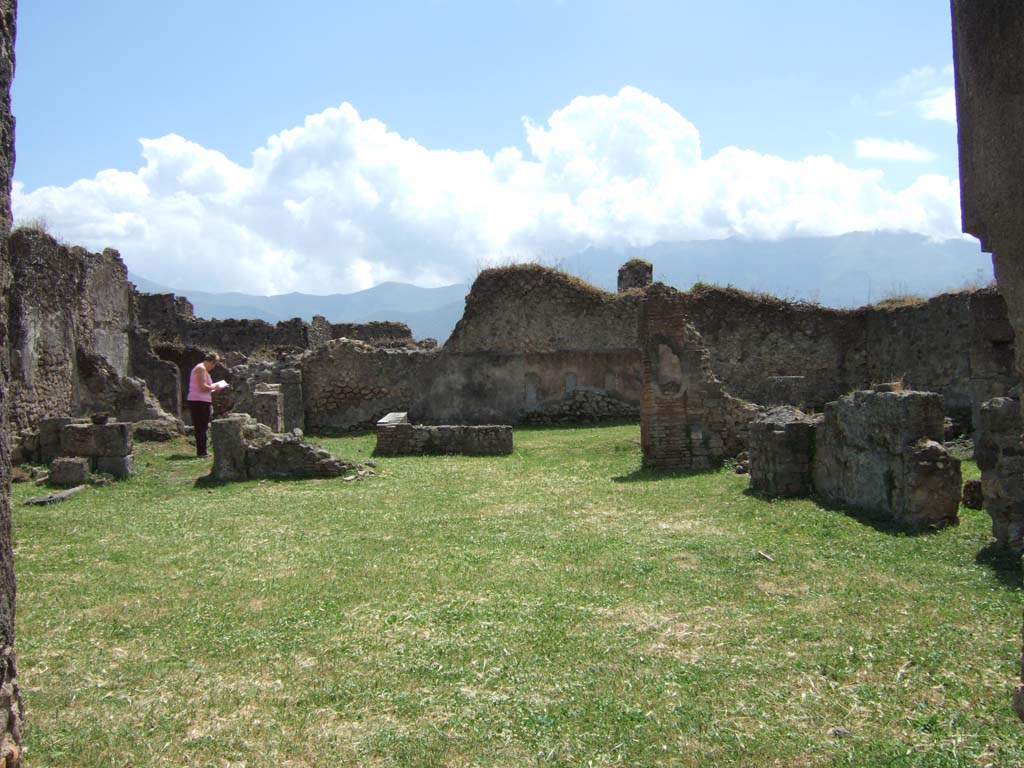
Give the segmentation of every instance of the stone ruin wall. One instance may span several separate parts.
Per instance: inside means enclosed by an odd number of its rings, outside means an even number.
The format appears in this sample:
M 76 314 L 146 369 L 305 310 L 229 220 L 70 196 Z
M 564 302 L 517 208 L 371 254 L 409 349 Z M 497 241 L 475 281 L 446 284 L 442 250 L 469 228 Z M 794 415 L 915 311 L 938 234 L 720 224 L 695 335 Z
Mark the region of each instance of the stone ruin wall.
M 891 383 L 869 391 L 860 390 L 827 404 L 823 415 L 812 417 L 790 407 L 774 408 L 753 422 L 750 429 L 749 468 L 751 489 L 766 495 L 796 497 L 817 494 L 823 501 L 867 515 L 885 525 L 918 531 L 957 524 L 962 488 L 960 462 L 942 445 L 944 412 L 941 395 L 929 392 L 897 391 Z
M 335 340 L 323 348 L 303 355 L 300 362 L 305 429 L 324 434 L 340 433 L 359 428 L 372 428 L 380 418 L 393 411 L 407 411 L 417 394 L 435 353 L 430 351 L 385 349 L 357 341 Z
M 712 368 L 733 395 L 765 405 L 792 405 L 818 410 L 845 392 L 900 378 L 907 388 L 938 392 L 944 396 L 947 414 L 954 416 L 966 427 L 975 420 L 980 403 L 988 397 L 1005 394 L 1015 383 L 1011 365 L 1013 346 L 1003 298 L 993 289 L 944 294 L 913 305 L 887 308 L 874 306 L 850 310 L 839 310 L 721 288 L 702 288 L 687 294 L 687 314 L 704 339 L 711 354 Z
M 410 418 L 419 423 L 502 423 L 584 421 L 637 416 L 640 388 L 640 369 L 636 327 L 640 293 L 609 294 L 568 275 L 537 265 L 523 265 L 482 271 L 467 297 L 465 313 L 427 372 L 422 395 L 411 408 Z
M 951 0 L 963 230 L 979 238 L 985 251 L 992 253 L 999 290 L 1006 300 L 1016 342 L 1016 372 L 1018 381 L 1024 377 L 1024 186 L 1019 182 L 1024 174 L 1024 59 L 1021 55 L 1021 42 L 1024 38 L 1024 6 L 1014 0 Z M 1024 720 L 1024 655 L 1019 670 L 1021 683 L 1012 700 L 1018 716 Z M 1024 520 L 1024 499 L 1013 500 L 1010 524 Z
M 962 487 L 960 464 L 943 446 L 943 402 L 939 394 L 928 392 L 858 391 L 827 404 L 823 418 L 816 430 L 813 460 L 813 483 L 816 491 L 826 503 L 833 503 L 868 513 L 882 513 L 897 525 L 917 530 L 957 524 Z
M 907 306 L 834 309 L 724 288 L 708 287 L 679 294 L 686 316 L 702 337 L 710 355 L 711 367 L 731 395 L 763 405 L 789 404 L 817 410 L 844 393 L 899 378 L 909 388 L 938 392 L 944 396 L 947 412 L 966 430 L 975 422 L 982 400 L 1007 393 L 1015 381 L 1011 364 L 1014 347 L 1003 298 L 992 289 L 946 294 Z M 618 295 L 608 294 L 571 277 L 534 264 L 482 272 L 469 294 L 464 315 L 430 371 L 429 391 L 412 408 L 411 418 L 424 423 L 507 421 L 517 423 L 600 420 L 606 418 L 636 418 L 640 399 L 641 363 L 636 333 L 642 292 L 631 288 Z M 572 407 L 581 399 L 590 400 L 584 408 Z
M 698 331 L 688 320 L 688 302 L 685 294 L 662 284 L 653 284 L 644 294 L 640 312 L 639 331 L 643 371 L 640 414 L 641 440 L 644 467 L 664 469 L 709 469 L 719 466 L 726 457 L 734 456 L 747 446 L 750 424 L 760 411 L 756 406 L 729 395 L 712 372 L 710 356 Z
M 316 350 L 332 340 L 344 337 L 382 346 L 416 347 L 410 328 L 405 323 L 378 321 L 363 323 L 331 323 L 321 316 L 315 316 L 309 324 L 297 317 L 272 324 L 262 320 L 251 319 L 206 319 L 195 316 L 193 306 L 186 298 L 168 294 L 140 293 L 138 297 L 139 324 L 149 330 L 157 344 L 182 346 L 214 351 L 240 353 L 247 356 L 285 351 Z
M 12 429 L 27 429 L 45 419 L 105 409 L 126 420 L 169 417 L 138 375 L 148 376 L 163 394 L 176 392 L 177 372 L 156 359 L 135 319 L 134 292 L 118 252 L 108 249 L 99 255 L 78 247 L 67 247 L 40 230 L 29 228 L 15 231 L 9 240 L 13 283 L 7 311 L 11 365 L 10 416 Z
M 12 274 L 9 236 L 11 224 L 11 186 L 15 160 L 14 143 L 15 122 L 11 111 L 10 88 L 13 79 L 15 62 L 16 0 L 0 0 L 0 342 L 0 417 L 0 759 L 5 768 L 15 768 L 19 763 L 23 711 L 16 670 L 15 637 L 15 613 L 16 591 L 11 531 L 10 488 L 11 479 L 7 416 L 11 400 L 11 373 L 6 351 L 10 340 L 9 303 L 11 299 Z

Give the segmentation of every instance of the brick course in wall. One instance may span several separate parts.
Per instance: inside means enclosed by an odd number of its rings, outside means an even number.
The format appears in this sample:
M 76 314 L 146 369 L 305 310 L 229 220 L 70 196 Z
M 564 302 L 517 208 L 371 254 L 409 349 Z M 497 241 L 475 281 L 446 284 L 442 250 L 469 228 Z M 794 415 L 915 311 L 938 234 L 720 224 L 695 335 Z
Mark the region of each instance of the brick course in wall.
M 708 469 L 720 465 L 725 457 L 734 455 L 746 446 L 748 426 L 758 413 L 757 408 L 728 395 L 712 373 L 709 355 L 698 332 L 688 321 L 686 296 L 675 289 L 656 283 L 645 292 L 641 308 L 639 328 L 643 370 L 643 383 L 641 397 L 641 443 L 644 466 L 663 469 Z

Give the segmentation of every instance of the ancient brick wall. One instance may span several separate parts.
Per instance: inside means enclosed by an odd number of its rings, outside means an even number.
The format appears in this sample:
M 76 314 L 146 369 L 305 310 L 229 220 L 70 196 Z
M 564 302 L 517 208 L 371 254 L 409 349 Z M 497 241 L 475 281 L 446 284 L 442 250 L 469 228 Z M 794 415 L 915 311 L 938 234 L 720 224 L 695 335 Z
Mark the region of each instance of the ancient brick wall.
M 149 332 L 134 324 L 130 336 L 130 353 L 129 364 L 132 376 L 143 379 L 150 391 L 167 413 L 180 419 L 183 400 L 182 391 L 182 376 L 177 364 L 160 358 L 153 349 Z
M 11 398 L 9 361 L 6 352 L 10 341 L 9 326 L 9 306 L 12 275 L 9 236 L 11 224 L 10 192 L 15 160 L 14 143 L 15 122 L 11 111 L 10 88 L 14 73 L 15 56 L 16 0 L 0 0 L 0 757 L 6 768 L 15 768 L 19 763 L 23 713 L 16 670 L 15 641 L 15 604 L 16 592 L 11 532 L 9 430 L 7 415 Z
M 463 354 L 482 353 L 559 353 L 568 350 L 636 349 L 639 294 L 618 295 L 607 293 L 572 276 L 537 265 L 528 264 L 480 272 L 467 297 L 465 312 L 444 346 L 446 352 Z
M 372 428 L 380 418 L 393 411 L 407 411 L 419 390 L 424 372 L 436 353 L 430 351 L 385 349 L 360 342 L 335 340 L 322 349 L 304 355 L 301 360 L 302 383 L 306 429 L 322 433 L 342 432 L 356 428 Z
M 130 372 L 130 335 L 134 314 L 134 289 L 127 279 L 127 270 L 118 252 L 107 248 L 101 253 L 92 253 L 77 247 L 71 249 L 75 258 L 81 261 L 83 266 L 77 306 L 76 339 L 78 346 L 105 359 L 118 376 L 127 376 Z
M 662 284 L 654 284 L 645 292 L 641 306 L 639 328 L 643 376 L 641 399 L 641 443 L 644 466 L 665 469 L 706 469 L 718 466 L 725 457 L 733 455 L 747 445 L 749 424 L 758 413 L 754 407 L 727 394 L 712 372 L 710 357 L 700 335 L 688 320 L 686 295 Z
M 10 416 L 13 427 L 24 429 L 46 418 L 106 409 L 127 420 L 168 417 L 156 400 L 148 395 L 144 381 L 133 377 L 139 374 L 154 376 L 159 389 L 174 388 L 173 371 L 159 365 L 134 325 L 134 294 L 118 252 L 109 249 L 97 254 L 62 244 L 36 228 L 18 229 L 10 238 L 13 282 L 8 309 L 12 370 Z
M 292 349 L 303 350 L 309 348 L 308 325 L 298 317 L 273 324 L 261 320 L 239 319 L 214 320 L 195 317 L 191 302 L 171 294 L 143 294 L 138 296 L 138 323 L 151 332 L 155 344 L 189 346 L 220 352 L 236 351 L 248 355 L 280 349 Z
M 975 436 L 975 456 L 981 476 L 985 508 L 992 520 L 992 535 L 999 546 L 1024 554 L 1024 486 L 1024 443 L 1021 438 L 1024 431 L 1020 400 L 1014 398 L 998 397 L 985 402 L 980 409 L 979 427 Z
M 249 479 L 266 478 L 286 480 L 290 479 L 339 478 L 348 481 L 361 480 L 374 475 L 371 469 L 342 458 L 335 457 L 323 448 L 304 442 L 300 433 L 274 434 L 269 427 L 258 422 L 246 414 L 233 414 L 223 419 L 214 420 L 211 425 L 211 438 L 214 456 L 211 478 L 221 481 L 241 481 Z

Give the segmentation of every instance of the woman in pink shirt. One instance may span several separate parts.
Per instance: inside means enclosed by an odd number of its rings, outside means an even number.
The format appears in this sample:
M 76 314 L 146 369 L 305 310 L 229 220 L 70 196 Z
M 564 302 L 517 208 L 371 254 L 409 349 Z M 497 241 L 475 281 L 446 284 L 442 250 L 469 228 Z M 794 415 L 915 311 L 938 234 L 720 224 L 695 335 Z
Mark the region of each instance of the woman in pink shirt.
M 207 447 L 207 437 L 212 411 L 212 393 L 221 387 L 214 385 L 209 372 L 219 363 L 219 355 L 211 352 L 198 364 L 193 368 L 190 375 L 188 392 L 186 401 L 191 413 L 196 443 L 197 457 L 203 458 L 208 456 Z

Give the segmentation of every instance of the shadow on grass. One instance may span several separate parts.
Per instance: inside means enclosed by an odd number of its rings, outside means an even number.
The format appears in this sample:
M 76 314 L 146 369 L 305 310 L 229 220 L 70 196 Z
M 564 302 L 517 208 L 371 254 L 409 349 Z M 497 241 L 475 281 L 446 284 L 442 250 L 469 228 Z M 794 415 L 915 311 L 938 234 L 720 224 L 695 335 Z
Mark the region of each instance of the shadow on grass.
M 924 528 L 917 528 L 894 520 L 886 514 L 874 511 L 860 510 L 825 500 L 816 496 L 809 497 L 822 509 L 843 514 L 866 526 L 889 535 L 914 537 L 934 534 L 950 525 L 932 526 Z
M 993 542 L 980 549 L 975 558 L 976 563 L 986 566 L 991 570 L 996 579 L 1006 586 L 1016 590 L 1021 590 L 1024 586 L 1022 582 L 1022 560 L 1020 556 Z
M 185 454 L 175 453 L 177 454 L 172 454 L 167 457 L 167 461 L 186 461 L 196 460 L 200 459 L 194 454 Z
M 663 470 L 652 468 L 639 468 L 627 474 L 611 477 L 612 482 L 619 483 L 650 482 L 708 475 L 718 473 L 718 469 L 700 470 L 691 469 Z
M 194 487 L 198 489 L 209 489 L 222 487 L 229 484 L 230 481 L 217 479 L 212 476 L 212 473 L 198 478 L 194 481 Z

